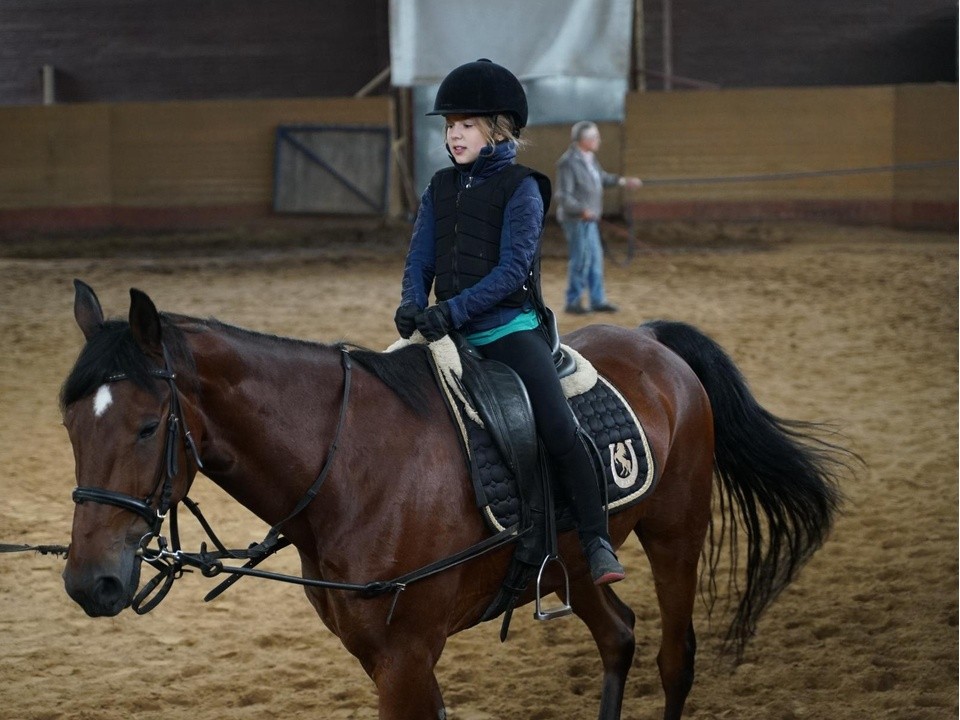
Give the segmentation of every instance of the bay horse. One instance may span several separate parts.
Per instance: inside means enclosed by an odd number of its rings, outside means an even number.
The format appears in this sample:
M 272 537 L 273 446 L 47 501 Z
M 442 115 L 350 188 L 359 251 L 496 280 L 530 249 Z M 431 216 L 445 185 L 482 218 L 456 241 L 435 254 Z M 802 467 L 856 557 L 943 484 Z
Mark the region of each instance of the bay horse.
M 131 605 L 139 584 L 144 538 L 154 537 L 167 509 L 184 500 L 202 462 L 202 473 L 270 525 L 284 521 L 283 532 L 300 554 L 303 578 L 350 584 L 395 578 L 462 551 L 490 535 L 479 513 L 460 446 L 421 346 L 388 353 L 269 336 L 210 320 L 159 312 L 147 294 L 132 288 L 128 319 L 106 320 L 93 289 L 75 280 L 74 316 L 87 341 L 61 390 L 61 404 L 76 463 L 75 515 L 64 577 L 66 592 L 91 616 L 113 616 Z M 739 555 L 745 582 L 731 584 L 740 601 L 726 638 L 741 653 L 761 614 L 825 540 L 841 502 L 837 473 L 841 448 L 818 437 L 817 425 L 777 418 L 756 403 L 737 367 L 714 341 L 687 324 L 659 320 L 634 329 L 594 324 L 563 338 L 621 391 L 644 427 L 660 478 L 648 499 L 609 517 L 610 534 L 617 548 L 633 533 L 640 541 L 652 568 L 662 623 L 657 663 L 665 696 L 664 719 L 680 718 L 693 681 L 696 640 L 692 618 L 703 556 L 708 583 L 714 584 L 719 542 L 731 551 L 734 575 Z M 449 636 L 476 624 L 498 590 L 513 552 L 508 544 L 407 586 L 401 595 L 366 598 L 345 590 L 307 586 L 306 595 L 324 623 L 359 661 L 376 686 L 380 719 L 442 719 L 447 716 L 434 670 Z M 626 679 L 635 652 L 634 614 L 610 586 L 594 586 L 574 531 L 561 535 L 558 549 L 570 573 L 569 603 L 594 637 L 602 662 L 600 720 L 619 719 Z M 562 589 L 559 578 L 544 578 L 549 593 Z M 736 550 L 736 533 L 745 534 L 746 546 Z

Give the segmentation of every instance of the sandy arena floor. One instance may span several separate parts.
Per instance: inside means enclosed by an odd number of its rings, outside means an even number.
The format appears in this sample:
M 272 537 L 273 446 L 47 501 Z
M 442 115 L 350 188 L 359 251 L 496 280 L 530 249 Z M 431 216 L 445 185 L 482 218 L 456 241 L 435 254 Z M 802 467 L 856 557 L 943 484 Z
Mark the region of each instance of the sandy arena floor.
M 642 228 L 643 245 L 629 267 L 608 263 L 608 295 L 623 309 L 613 320 L 629 327 L 656 316 L 692 322 L 720 342 L 737 361 L 761 402 L 778 416 L 835 422 L 866 465 L 843 486 L 849 502 L 828 543 L 764 618 L 741 666 L 734 669 L 717 659 L 717 633 L 698 606 L 700 646 L 698 673 L 686 712 L 689 719 L 941 720 L 958 716 L 958 264 L 956 235 L 807 225 L 669 225 Z M 0 241 L 0 488 L 0 543 L 66 543 L 69 539 L 74 462 L 57 406 L 58 389 L 82 343 L 72 315 L 74 276 L 93 285 L 109 315 L 126 315 L 131 285 L 148 292 L 161 309 L 204 316 L 268 332 L 330 342 L 345 339 L 379 349 L 391 343 L 406 228 L 328 230 L 333 240 L 307 227 L 262 232 L 233 241 L 225 234 Z M 249 579 L 209 605 L 200 600 L 214 582 L 193 574 L 180 582 L 159 609 L 141 618 L 128 611 L 113 619 L 90 619 L 64 593 L 59 558 L 23 554 L 0 556 L 0 718 L 31 720 L 85 719 L 376 718 L 374 688 L 357 663 L 321 624 L 297 587 Z M 515 615 L 508 644 L 498 643 L 499 623 L 488 623 L 451 638 L 437 670 L 451 720 L 595 718 L 599 692 L 600 665 L 587 629 L 574 618 L 538 624 L 527 607 Z M 663 703 L 655 663 L 658 617 L 646 562 L 635 541 L 621 553 L 630 574 L 617 592 L 637 613 L 638 646 L 622 717 L 631 720 L 658 718 Z M 207 481 L 198 480 L 193 491 L 224 538 L 238 546 L 263 537 L 264 525 Z M 561 240 L 551 227 L 544 266 L 547 301 L 560 306 L 565 272 Z M 271 567 L 296 572 L 295 552 L 289 550 Z M 561 317 L 563 332 L 592 320 Z M 613 258 L 625 252 L 617 239 Z

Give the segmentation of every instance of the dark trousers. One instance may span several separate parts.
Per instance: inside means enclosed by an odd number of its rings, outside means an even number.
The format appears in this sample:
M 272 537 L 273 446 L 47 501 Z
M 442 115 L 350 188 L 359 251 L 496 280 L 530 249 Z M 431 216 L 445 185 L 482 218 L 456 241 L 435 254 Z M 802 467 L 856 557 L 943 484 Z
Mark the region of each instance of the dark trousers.
M 606 521 L 593 462 L 586 447 L 578 436 L 577 423 L 564 395 L 546 338 L 540 330 L 527 330 L 513 333 L 479 348 L 485 357 L 504 363 L 516 372 L 524 384 L 530 398 L 538 434 L 544 446 L 554 461 L 560 483 L 572 505 L 578 521 L 581 540 L 585 542 L 596 536 L 607 538 Z

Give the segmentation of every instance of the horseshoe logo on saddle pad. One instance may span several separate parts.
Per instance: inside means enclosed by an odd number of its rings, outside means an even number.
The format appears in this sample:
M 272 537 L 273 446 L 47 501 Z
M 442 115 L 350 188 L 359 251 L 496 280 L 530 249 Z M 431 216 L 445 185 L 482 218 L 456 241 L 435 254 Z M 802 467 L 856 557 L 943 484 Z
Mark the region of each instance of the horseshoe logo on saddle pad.
M 633 439 L 628 439 L 624 442 L 618 442 L 609 444 L 610 460 L 610 468 L 613 479 L 617 486 L 624 489 L 631 487 L 637 482 L 639 466 L 633 444 Z

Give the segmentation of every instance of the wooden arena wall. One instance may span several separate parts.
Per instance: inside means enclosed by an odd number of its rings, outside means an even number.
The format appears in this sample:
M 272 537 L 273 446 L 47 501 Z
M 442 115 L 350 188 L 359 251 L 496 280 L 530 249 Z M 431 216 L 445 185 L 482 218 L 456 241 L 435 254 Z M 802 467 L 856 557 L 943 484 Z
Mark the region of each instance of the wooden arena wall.
M 954 228 L 957 224 L 958 93 L 956 84 L 825 88 L 763 89 L 635 93 L 628 96 L 623 139 L 623 171 L 652 181 L 623 200 L 632 203 L 635 217 L 650 219 L 690 218 L 737 219 L 764 218 L 806 219 Z M 827 175 L 824 171 L 862 170 L 943 160 L 952 162 L 951 166 L 910 170 Z M 789 177 L 738 182 L 695 182 L 699 179 L 782 174 Z
M 617 214 L 627 205 L 637 219 L 803 219 L 944 228 L 957 227 L 957 85 L 930 85 L 655 92 L 629 94 L 625 123 L 602 123 L 601 160 L 608 171 L 645 177 L 649 184 L 637 191 L 613 190 L 606 195 L 606 211 Z M 0 231 L 118 227 L 178 227 L 223 226 L 271 217 L 276 126 L 299 123 L 393 126 L 394 110 L 390 97 L 359 99 L 323 99 L 102 103 L 0 107 Z M 569 144 L 569 124 L 528 128 L 523 136 L 531 142 L 521 153 L 521 161 L 554 176 L 556 161 Z M 880 167 L 952 159 L 951 166 L 932 169 L 807 176 L 737 182 L 695 182 L 699 178 L 807 173 Z M 401 214 L 396 171 L 391 174 L 390 213 Z
M 111 103 L 0 107 L 0 231 L 23 229 L 46 230 L 112 227 L 180 227 L 226 225 L 271 216 L 272 207 L 276 126 L 283 124 L 313 124 L 393 126 L 393 104 L 389 96 L 372 98 Z M 391 212 L 400 213 L 395 178 L 390 195 Z

